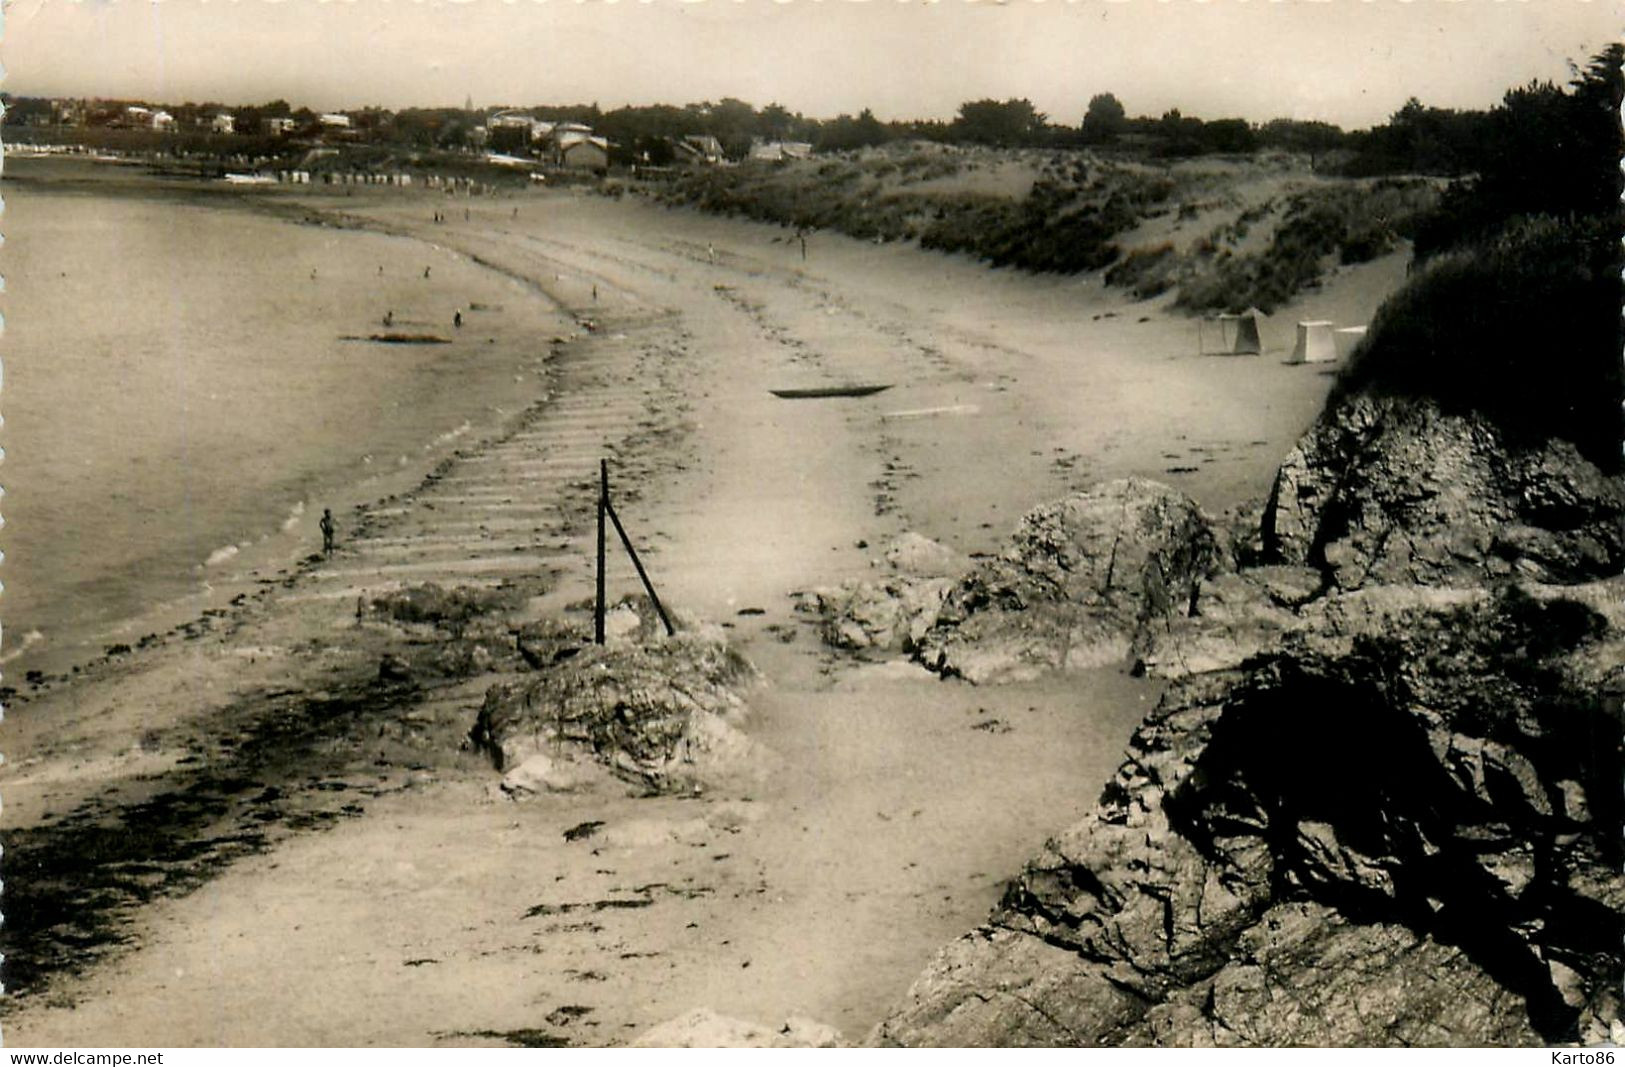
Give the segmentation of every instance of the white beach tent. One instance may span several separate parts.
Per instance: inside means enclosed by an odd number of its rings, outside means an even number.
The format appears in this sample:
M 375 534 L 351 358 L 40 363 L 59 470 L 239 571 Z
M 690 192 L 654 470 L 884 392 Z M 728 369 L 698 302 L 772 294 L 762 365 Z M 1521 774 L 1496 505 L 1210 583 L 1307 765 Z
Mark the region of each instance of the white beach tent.
M 1239 313 L 1222 313 L 1214 317 L 1219 326 L 1220 346 L 1213 354 L 1230 355 L 1260 355 L 1263 350 L 1259 325 L 1265 314 L 1255 306 Z M 1201 339 L 1201 325 L 1199 322 L 1199 352 L 1207 354 Z M 1233 324 L 1234 338 L 1227 337 L 1228 328 Z
M 1338 356 L 1346 359 L 1366 334 L 1368 327 L 1364 326 L 1337 328 L 1334 332 Z
M 1336 361 L 1337 353 L 1333 333 L 1334 322 L 1324 320 L 1300 321 L 1297 325 L 1297 340 L 1289 362 L 1295 364 Z

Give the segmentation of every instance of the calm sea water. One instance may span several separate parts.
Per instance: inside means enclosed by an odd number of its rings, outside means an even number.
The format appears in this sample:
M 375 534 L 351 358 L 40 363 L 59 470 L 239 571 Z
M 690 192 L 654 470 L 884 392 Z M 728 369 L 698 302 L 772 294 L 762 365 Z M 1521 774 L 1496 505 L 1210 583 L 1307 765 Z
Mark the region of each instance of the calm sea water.
M 18 684 L 26 668 L 58 669 L 134 637 L 135 618 L 156 605 L 196 596 L 218 579 L 310 552 L 322 505 L 361 502 L 391 473 L 426 468 L 453 441 L 528 403 L 541 389 L 536 363 L 558 323 L 553 308 L 533 291 L 419 241 L 300 224 L 179 193 L 61 190 L 8 160 L 5 205 L 4 433 L 3 644 L 6 684 Z M 379 345 L 340 338 L 375 331 L 388 310 L 397 329 L 419 329 L 456 337 L 453 345 Z M 464 309 L 464 329 L 450 328 L 457 309 Z

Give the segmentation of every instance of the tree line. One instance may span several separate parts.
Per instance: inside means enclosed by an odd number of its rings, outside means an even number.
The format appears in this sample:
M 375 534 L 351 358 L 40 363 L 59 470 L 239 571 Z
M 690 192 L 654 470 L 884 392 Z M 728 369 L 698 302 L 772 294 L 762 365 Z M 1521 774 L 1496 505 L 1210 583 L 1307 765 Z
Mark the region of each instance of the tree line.
M 1256 124 L 1240 118 L 1200 119 L 1171 109 L 1158 116 L 1130 116 L 1124 104 L 1110 91 L 1091 97 L 1075 125 L 1053 121 L 1025 98 L 965 101 L 952 120 L 881 121 L 868 109 L 827 119 L 811 118 L 775 102 L 761 108 L 735 98 L 682 105 L 642 105 L 603 110 L 595 103 L 521 108 L 411 108 L 394 111 L 373 107 L 349 111 L 354 139 L 426 149 L 458 149 L 474 146 L 491 113 L 510 109 L 545 120 L 582 122 L 613 142 L 615 162 L 663 165 L 674 161 L 677 144 L 687 137 L 714 137 L 725 158 L 743 159 L 757 140 L 803 142 L 822 152 L 842 152 L 910 140 L 1010 148 L 1086 148 L 1154 158 L 1172 158 L 1282 150 L 1309 154 L 1318 168 L 1352 176 L 1406 173 L 1451 176 L 1478 173 L 1517 153 L 1540 170 L 1540 181 L 1563 180 L 1556 161 L 1529 157 L 1531 143 L 1564 142 L 1554 132 L 1573 117 L 1573 95 L 1551 82 L 1533 82 L 1508 93 L 1499 107 L 1481 111 L 1428 107 L 1413 97 L 1381 125 L 1347 132 L 1334 124 L 1282 118 Z M 233 114 L 239 134 L 253 135 L 268 117 L 292 118 L 294 137 L 319 130 L 317 114 L 278 100 L 247 107 L 187 103 L 168 108 L 182 127 L 206 124 L 217 113 Z M 7 124 L 52 121 L 52 101 L 5 95 Z M 82 124 L 116 124 L 128 101 L 97 101 L 85 109 Z M 486 144 L 501 151 L 523 148 L 527 132 L 499 127 L 485 132 Z M 1619 58 L 1620 47 L 1611 45 L 1575 74 L 1578 83 Z

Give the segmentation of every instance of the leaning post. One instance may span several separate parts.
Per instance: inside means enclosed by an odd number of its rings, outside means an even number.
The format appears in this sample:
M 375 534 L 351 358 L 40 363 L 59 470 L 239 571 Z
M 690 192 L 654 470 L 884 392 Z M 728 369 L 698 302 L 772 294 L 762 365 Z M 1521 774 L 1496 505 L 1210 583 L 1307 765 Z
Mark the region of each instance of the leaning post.
M 640 579 L 666 631 L 668 637 L 675 635 L 675 629 L 650 580 L 644 567 L 618 515 L 605 497 L 605 508 Z

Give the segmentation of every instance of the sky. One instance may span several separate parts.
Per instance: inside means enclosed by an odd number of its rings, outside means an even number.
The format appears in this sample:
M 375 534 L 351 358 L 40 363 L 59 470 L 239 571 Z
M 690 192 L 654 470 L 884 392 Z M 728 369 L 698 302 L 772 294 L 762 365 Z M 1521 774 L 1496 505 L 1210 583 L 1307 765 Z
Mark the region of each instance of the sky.
M 773 102 L 818 119 L 870 107 L 881 119 L 948 118 L 967 100 L 1027 98 L 1054 122 L 1077 125 L 1091 96 L 1111 91 L 1132 115 L 1158 115 L 1171 108 L 1200 117 L 1319 119 L 1354 129 L 1383 121 L 1413 95 L 1432 106 L 1478 108 L 1492 106 L 1507 88 L 1536 79 L 1566 82 L 1569 68 L 1625 34 L 1624 0 L 762 0 L 7 0 L 0 48 L 5 90 L 16 95 L 64 95 L 243 104 L 280 98 L 317 109 L 476 105 L 691 103 L 733 96 L 759 106 Z

